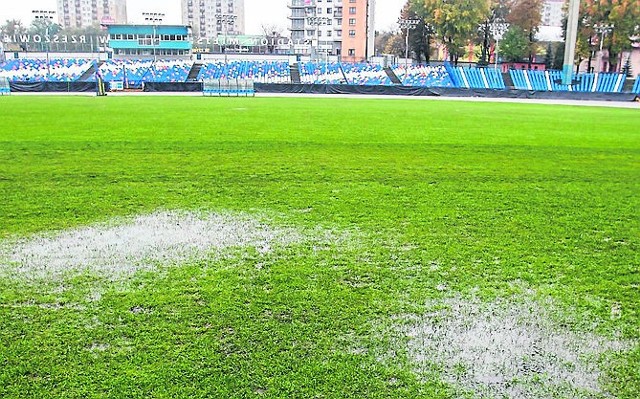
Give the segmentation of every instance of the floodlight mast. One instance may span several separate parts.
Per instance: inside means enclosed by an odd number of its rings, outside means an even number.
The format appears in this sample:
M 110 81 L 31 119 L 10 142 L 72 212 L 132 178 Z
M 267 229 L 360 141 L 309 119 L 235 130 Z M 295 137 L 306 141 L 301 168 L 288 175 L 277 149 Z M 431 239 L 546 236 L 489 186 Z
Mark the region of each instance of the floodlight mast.
M 56 11 L 50 10 L 32 10 L 32 14 L 34 15 L 34 19 L 43 21 L 45 25 L 45 39 L 42 43 L 47 42 L 46 51 L 47 73 L 47 80 L 51 79 L 50 78 L 50 59 L 49 55 L 50 51 L 50 41 L 46 39 L 50 36 L 50 24 L 52 19 L 53 21 Z
M 505 33 L 508 31 L 510 24 L 505 22 L 495 22 L 491 23 L 489 28 L 492 35 L 496 39 L 495 55 L 495 59 L 494 70 L 498 70 L 499 56 L 499 43 L 502 39 Z
M 157 37 L 157 25 L 162 23 L 164 19 L 165 15 L 164 13 L 148 12 L 143 12 L 144 20 L 151 23 L 153 27 L 152 48 L 154 63 L 156 62 L 156 43 L 159 44 L 159 40 Z
M 225 68 L 225 78 L 229 79 L 227 75 L 228 73 L 228 69 L 227 46 L 227 41 L 228 29 L 229 25 L 234 25 L 238 15 L 232 14 L 225 14 L 219 13 L 214 16 L 223 26 L 224 41 L 224 45 L 220 47 L 224 54 Z
M 611 32 L 612 32 L 614 28 L 614 24 L 597 23 L 593 27 L 596 33 L 600 34 L 599 52 L 598 61 L 598 66 L 597 71 L 598 73 L 602 72 L 603 45 L 605 37 Z
M 320 26 L 324 26 L 328 25 L 331 19 L 328 17 L 315 16 L 307 17 L 307 23 L 311 26 L 315 26 L 317 40 L 316 45 L 316 56 L 318 63 L 321 60 L 320 55 Z M 328 67 L 328 52 L 326 55 L 325 68 L 324 75 L 325 83 L 328 83 L 327 71 Z
M 405 41 L 405 71 L 408 70 L 409 46 L 409 30 L 415 30 L 418 26 L 422 20 L 416 19 L 409 19 L 399 18 L 397 23 L 402 31 L 402 29 L 406 30 Z
M 565 38 L 566 42 L 563 66 L 563 70 L 562 83 L 565 85 L 572 85 L 573 77 L 573 69 L 574 65 L 576 44 L 579 19 L 580 0 L 570 0 L 568 12 L 567 27 Z

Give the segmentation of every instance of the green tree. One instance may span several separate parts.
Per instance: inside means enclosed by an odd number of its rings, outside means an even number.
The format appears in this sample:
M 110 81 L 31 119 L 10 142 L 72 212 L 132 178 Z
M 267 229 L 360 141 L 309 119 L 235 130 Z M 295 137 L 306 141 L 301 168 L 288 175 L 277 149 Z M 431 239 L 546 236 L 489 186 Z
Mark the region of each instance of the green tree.
M 591 29 L 581 32 L 581 40 L 588 41 L 588 37 L 585 35 L 590 35 L 597 40 L 602 40 L 602 35 L 598 35 L 598 32 L 593 29 L 593 27 L 599 24 L 613 25 L 613 29 L 609 34 L 604 37 L 603 48 L 608 49 L 610 55 L 609 59 L 613 61 L 617 58 L 617 55 L 631 47 L 631 42 L 630 37 L 633 36 L 636 28 L 640 23 L 640 0 L 582 0 L 581 6 L 582 14 L 582 19 L 589 22 Z
M 528 53 L 528 49 L 529 43 L 527 34 L 523 29 L 518 26 L 511 26 L 504 36 L 503 40 L 500 43 L 499 53 L 508 62 L 520 62 L 524 60 Z
M 457 64 L 459 57 L 465 53 L 465 47 L 467 43 L 474 40 L 477 30 L 478 25 L 487 19 L 490 14 L 490 0 L 411 0 L 411 9 L 421 16 L 425 22 L 429 23 L 433 26 L 435 33 L 439 38 L 446 48 L 451 62 Z
M 383 50 L 385 54 L 391 54 L 400 57 L 404 57 L 404 49 L 405 45 L 403 37 L 399 34 L 395 34 L 390 37 L 386 42 Z
M 530 68 L 537 50 L 536 39 L 536 35 L 539 29 L 541 22 L 541 17 L 543 0 L 510 0 L 508 6 L 510 11 L 506 18 L 509 23 L 520 28 L 524 34 L 527 41 L 527 47 L 526 51 Z
M 57 34 L 61 31 L 61 27 L 57 24 L 47 19 L 35 19 L 29 28 L 28 32 L 32 35 L 40 35 L 43 39 L 39 46 L 38 50 L 45 51 L 50 44 L 46 42 L 45 37 L 47 36 L 51 37 Z
M 478 37 L 476 41 L 481 45 L 480 59 L 479 64 L 484 65 L 488 64 L 489 60 L 489 49 L 492 39 L 493 39 L 491 30 L 494 23 L 500 23 L 505 21 L 509 11 L 507 5 L 507 0 L 492 0 L 490 11 L 490 15 L 480 25 L 478 29 Z

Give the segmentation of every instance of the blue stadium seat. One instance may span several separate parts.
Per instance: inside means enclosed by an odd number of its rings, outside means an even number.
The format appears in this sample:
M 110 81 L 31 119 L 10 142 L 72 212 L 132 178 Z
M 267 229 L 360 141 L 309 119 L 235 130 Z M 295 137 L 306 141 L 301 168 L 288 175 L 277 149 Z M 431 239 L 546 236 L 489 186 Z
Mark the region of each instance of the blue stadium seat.
M 527 82 L 527 77 L 525 77 L 524 70 L 519 70 L 511 69 L 509 72 L 515 88 L 519 90 L 532 90 L 532 87 L 529 86 Z
M 257 83 L 290 83 L 290 71 L 288 62 L 258 61 L 232 61 L 225 63 L 221 61 L 206 63 L 203 65 L 198 76 L 198 80 L 202 81 L 210 79 L 249 79 Z
M 0 77 L 5 77 L 12 81 L 43 82 L 47 81 L 56 82 L 70 82 L 78 80 L 92 65 L 92 61 L 85 59 L 67 59 L 56 58 L 48 60 L 36 59 L 13 59 L 0 64 Z
M 330 62 L 326 63 L 322 62 L 318 63 L 314 62 L 301 62 L 300 67 L 301 79 L 302 83 L 313 84 L 342 84 L 365 85 L 392 85 L 392 83 L 381 65 L 365 63 L 346 63 Z
M 444 66 L 433 66 L 429 65 L 423 66 L 417 65 L 419 66 L 410 65 L 406 69 L 404 65 L 397 65 L 392 68 L 394 72 L 402 82 L 404 86 L 429 87 L 439 88 L 446 87 L 455 87 L 451 77 Z

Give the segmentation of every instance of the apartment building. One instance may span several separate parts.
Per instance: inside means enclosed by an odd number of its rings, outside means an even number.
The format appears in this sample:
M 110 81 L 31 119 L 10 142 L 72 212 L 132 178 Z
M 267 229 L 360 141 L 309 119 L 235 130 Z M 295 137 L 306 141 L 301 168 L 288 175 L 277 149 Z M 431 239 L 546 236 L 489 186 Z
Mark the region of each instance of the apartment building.
M 226 34 L 231 36 L 238 35 L 243 35 L 245 31 L 245 13 L 244 0 L 181 0 L 182 12 L 182 20 L 183 24 L 191 26 L 194 38 L 215 38 Z M 233 23 L 227 23 L 226 28 L 224 22 L 215 16 L 220 14 L 225 15 L 232 15 L 236 17 Z
M 126 0 L 57 0 L 58 23 L 64 28 L 79 28 L 92 26 L 96 26 L 102 23 L 107 24 L 127 24 L 127 15 Z
M 541 17 L 541 26 L 558 27 L 562 27 L 564 15 L 564 8 L 565 0 L 545 0 L 543 6 Z
M 374 55 L 375 25 L 374 21 L 375 9 L 375 0 L 289 0 L 291 40 L 296 43 L 294 51 L 298 53 L 316 55 L 316 49 L 322 54 L 337 56 L 344 61 L 356 62 L 365 60 Z M 312 45 L 302 45 L 298 43 L 308 43 Z

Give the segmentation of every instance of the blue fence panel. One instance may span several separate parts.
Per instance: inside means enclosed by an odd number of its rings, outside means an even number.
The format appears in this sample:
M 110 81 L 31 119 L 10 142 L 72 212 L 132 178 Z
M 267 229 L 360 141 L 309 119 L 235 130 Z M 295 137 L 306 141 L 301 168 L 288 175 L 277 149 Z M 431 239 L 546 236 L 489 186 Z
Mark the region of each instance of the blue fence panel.
M 569 86 L 567 85 L 562 84 L 563 74 L 563 72 L 558 70 L 550 70 L 549 73 L 549 77 L 551 82 L 551 86 L 553 91 L 569 91 Z M 574 75 L 573 80 L 576 80 Z
M 636 94 L 640 94 L 640 75 L 638 75 L 636 79 L 636 81 L 632 90 L 632 92 Z
M 512 80 L 516 89 L 521 90 L 528 90 L 528 89 L 524 75 L 524 72 L 521 70 L 513 70 L 513 69 L 509 71 Z
M 537 91 L 548 91 L 548 87 L 546 77 L 544 71 L 530 70 L 528 72 L 529 79 L 531 83 L 533 89 Z
M 485 71 L 485 75 L 489 84 L 489 88 L 494 89 L 504 89 L 506 88 L 503 77 L 500 71 L 496 69 L 492 68 L 487 68 L 483 71 Z

